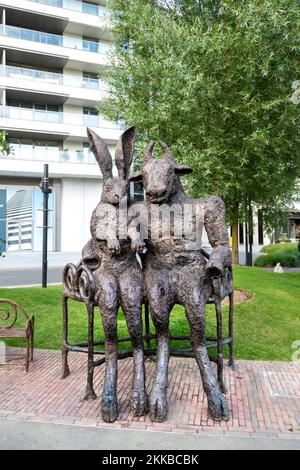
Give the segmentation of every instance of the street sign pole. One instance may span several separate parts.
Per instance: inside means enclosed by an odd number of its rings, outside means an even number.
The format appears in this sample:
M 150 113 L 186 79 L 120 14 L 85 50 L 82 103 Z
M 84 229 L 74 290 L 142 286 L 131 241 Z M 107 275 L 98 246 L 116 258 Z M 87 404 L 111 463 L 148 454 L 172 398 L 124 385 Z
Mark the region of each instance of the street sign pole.
M 53 191 L 49 187 L 48 164 L 44 164 L 44 172 L 43 177 L 40 184 L 40 188 L 43 194 L 43 235 L 42 258 L 42 287 L 45 288 L 47 287 L 47 281 L 48 249 L 48 216 L 49 210 L 48 206 L 49 194 Z

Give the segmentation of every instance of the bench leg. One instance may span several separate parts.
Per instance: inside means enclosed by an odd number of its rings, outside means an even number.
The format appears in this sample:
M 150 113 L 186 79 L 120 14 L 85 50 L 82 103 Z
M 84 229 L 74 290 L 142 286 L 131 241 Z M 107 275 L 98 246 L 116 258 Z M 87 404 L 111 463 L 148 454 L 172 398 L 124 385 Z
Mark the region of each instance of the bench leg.
M 26 338 L 26 353 L 25 366 L 25 370 L 27 374 L 29 370 L 30 354 L 30 338 L 28 335 Z
M 216 312 L 217 328 L 217 373 L 219 385 L 222 392 L 222 393 L 226 393 L 226 388 L 224 383 L 223 372 L 223 349 L 222 326 L 222 315 L 221 302 L 216 300 L 215 305 Z
M 68 364 L 68 350 L 66 346 L 68 343 L 68 299 L 67 297 L 63 295 L 62 300 L 63 323 L 63 330 L 62 351 L 62 367 L 61 378 L 63 379 L 70 375 L 70 370 Z
M 86 391 L 83 400 L 93 400 L 97 398 L 96 394 L 93 387 L 94 363 L 94 308 L 93 303 L 86 304 L 88 319 L 88 353 L 87 376 L 87 380 Z
M 234 293 L 232 292 L 229 296 L 229 337 L 231 338 L 231 342 L 229 344 L 229 360 L 227 364 L 229 368 L 230 367 L 234 370 L 236 369 L 236 365 L 234 359 L 234 340 L 233 333 L 234 335 L 233 324 L 234 304 Z
M 30 362 L 33 362 L 33 358 L 34 342 L 34 317 L 32 320 L 32 326 L 30 340 Z

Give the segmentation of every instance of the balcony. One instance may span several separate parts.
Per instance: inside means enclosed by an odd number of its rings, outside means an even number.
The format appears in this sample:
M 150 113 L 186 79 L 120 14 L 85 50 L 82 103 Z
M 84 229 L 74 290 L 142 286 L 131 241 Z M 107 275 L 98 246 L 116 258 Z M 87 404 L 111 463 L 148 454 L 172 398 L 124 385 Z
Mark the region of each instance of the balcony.
M 112 34 L 109 30 L 109 20 L 106 8 L 102 6 L 87 2 L 87 3 L 75 0 L 22 0 L 22 2 L 17 2 L 14 0 L 0 0 L 0 6 L 6 8 L 7 23 L 17 26 L 21 26 L 30 28 L 34 25 L 39 29 L 45 29 L 37 27 L 48 23 L 49 31 L 56 32 L 65 32 L 75 34 L 83 34 L 96 37 L 101 33 L 101 37 L 106 40 L 112 40 Z M 35 19 L 31 18 L 34 13 Z
M 64 47 L 91 52 L 99 54 L 105 53 L 109 48 L 105 45 L 93 41 L 83 40 L 81 45 L 80 43 L 80 38 L 71 38 L 61 35 L 39 31 L 7 25 L 3 28 L 2 26 L 2 34 L 9 37 L 16 39 L 22 39 L 27 41 L 31 41 L 57 46 Z
M 4 154 L 0 154 L 2 159 L 3 158 L 28 161 L 38 161 L 46 163 L 49 162 L 53 162 L 79 164 L 89 164 L 93 165 L 97 163 L 93 154 L 89 149 L 79 150 L 68 150 L 70 149 L 61 150 L 57 147 L 53 147 L 33 146 L 29 144 L 12 144 L 12 153 L 8 156 Z
M 4 130 L 12 130 L 16 133 L 22 133 L 22 135 L 41 134 L 48 135 L 53 138 L 54 134 L 62 138 L 72 137 L 73 139 L 78 141 L 87 140 L 86 129 L 87 126 L 94 128 L 98 134 L 108 142 L 115 143 L 119 138 L 121 131 L 120 126 L 105 120 L 97 116 L 80 113 L 58 112 L 28 108 L 24 108 L 9 106 L 2 106 L 0 109 L 0 128 Z
M 106 95 L 106 90 L 104 82 L 95 78 L 83 77 L 82 74 L 60 73 L 52 72 L 29 68 L 12 66 L 0 66 L 0 87 L 12 90 L 11 94 L 12 98 L 17 92 L 14 90 L 23 90 L 27 92 L 28 101 L 31 101 L 31 96 L 39 92 L 51 95 L 62 96 L 61 100 L 57 99 L 58 103 L 63 103 L 80 106 L 93 106 L 101 101 Z
M 13 79 L 18 79 L 32 81 L 36 81 L 59 85 L 63 85 L 63 74 L 52 72 L 37 70 L 23 67 L 7 66 L 0 66 L 0 75 L 6 77 Z
M 62 8 L 68 10 L 80 12 L 95 16 L 101 17 L 106 14 L 107 9 L 103 6 L 90 3 L 85 3 L 80 1 L 72 0 L 64 1 L 66 0 L 30 0 L 33 2 L 42 4 L 54 7 Z
M 108 64 L 107 54 L 112 48 L 112 44 L 84 40 L 79 36 L 67 35 L 69 34 L 61 35 L 55 34 L 7 25 L 0 27 L 0 33 L 3 37 L 1 41 L 1 46 L 14 50 L 22 49 L 34 53 L 41 53 L 45 55 L 46 66 L 47 64 L 47 57 L 56 56 L 61 58 L 65 58 L 63 65 L 67 65 L 70 69 L 82 70 L 83 68 L 87 71 L 92 72 L 99 72 L 99 66 Z

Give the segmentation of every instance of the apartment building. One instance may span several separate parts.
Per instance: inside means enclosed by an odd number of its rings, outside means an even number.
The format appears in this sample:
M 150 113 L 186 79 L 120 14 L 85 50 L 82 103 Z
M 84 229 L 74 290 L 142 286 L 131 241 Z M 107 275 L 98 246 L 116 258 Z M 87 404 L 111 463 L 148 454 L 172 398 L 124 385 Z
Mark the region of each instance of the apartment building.
M 108 53 L 112 46 L 112 37 L 108 29 L 107 11 L 103 0 L 24 0 L 20 1 L 8 0 L 0 3 L 0 129 L 6 130 L 14 153 L 8 157 L 2 156 L 0 160 L 0 245 L 8 251 L 41 249 L 42 194 L 39 188 L 44 163 L 48 163 L 51 188 L 50 203 L 51 211 L 49 235 L 51 250 L 79 251 L 89 236 L 89 222 L 92 210 L 99 200 L 102 184 L 100 171 L 89 148 L 86 133 L 87 125 L 96 131 L 106 142 L 110 149 L 114 148 L 120 134 L 118 126 L 104 119 L 98 112 L 98 106 L 105 95 L 105 88 L 99 77 L 102 68 L 109 64 Z

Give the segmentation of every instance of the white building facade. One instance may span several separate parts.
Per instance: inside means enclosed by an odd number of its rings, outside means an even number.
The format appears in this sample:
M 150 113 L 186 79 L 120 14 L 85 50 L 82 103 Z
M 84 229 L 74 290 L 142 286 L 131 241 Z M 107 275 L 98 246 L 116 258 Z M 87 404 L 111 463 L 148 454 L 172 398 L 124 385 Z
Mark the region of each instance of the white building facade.
M 98 112 L 98 107 L 105 94 L 105 88 L 98 76 L 109 63 L 108 53 L 112 46 L 112 36 L 108 29 L 108 22 L 104 0 L 23 0 L 19 2 L 9 0 L 0 2 L 0 129 L 5 130 L 13 152 L 10 156 L 0 156 L 0 246 L 7 251 L 30 250 L 39 251 L 41 247 L 42 194 L 39 188 L 44 163 L 48 163 L 51 189 L 50 210 L 49 249 L 55 251 L 79 251 L 89 237 L 89 224 L 91 213 L 99 200 L 102 186 L 102 176 L 94 157 L 89 148 L 85 127 L 90 127 L 106 141 L 110 149 L 114 149 L 121 131 L 117 125 L 104 119 Z
M 89 223 L 92 211 L 99 200 L 102 187 L 102 178 L 94 157 L 89 148 L 86 132 L 87 125 L 97 132 L 107 143 L 112 153 L 121 131 L 115 124 L 104 119 L 98 112 L 98 107 L 105 95 L 105 85 L 99 78 L 102 69 L 110 64 L 108 54 L 113 45 L 112 35 L 109 31 L 105 0 L 0 0 L 0 130 L 7 131 L 8 140 L 13 150 L 13 155 L 0 157 L 0 251 L 42 250 L 42 194 L 39 188 L 44 163 L 48 163 L 51 189 L 50 204 L 51 211 L 49 235 L 49 249 L 55 251 L 80 251 L 89 237 Z M 264 234 L 263 222 L 256 213 L 254 219 L 253 250 L 257 252 L 270 241 Z M 293 212 L 289 237 L 300 238 L 300 207 Z M 239 233 L 240 251 L 245 249 L 245 227 L 241 224 Z

